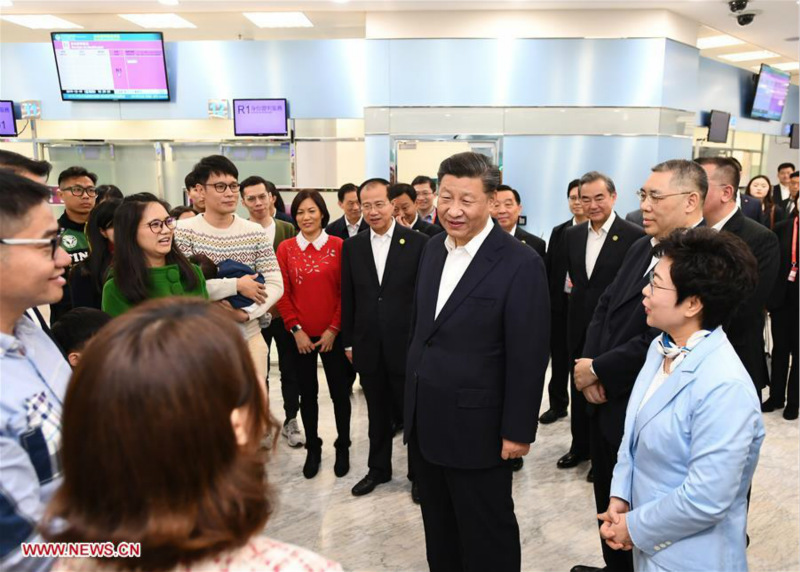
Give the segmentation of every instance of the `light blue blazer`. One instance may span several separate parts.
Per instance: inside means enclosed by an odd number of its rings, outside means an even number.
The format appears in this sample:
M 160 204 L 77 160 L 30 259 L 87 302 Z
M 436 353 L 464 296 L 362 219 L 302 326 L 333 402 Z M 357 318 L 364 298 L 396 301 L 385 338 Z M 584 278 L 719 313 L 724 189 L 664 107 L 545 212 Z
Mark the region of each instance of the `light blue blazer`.
M 746 549 L 747 496 L 765 434 L 759 400 L 752 382 L 721 327 L 696 346 L 639 411 L 640 405 L 663 359 L 654 340 L 649 349 L 646 362 L 637 379 L 627 408 L 624 434 L 613 475 L 611 495 L 627 501 L 632 506 L 626 520 L 634 547 L 634 562 L 636 571 L 715 571 L 734 572 L 747 570 Z

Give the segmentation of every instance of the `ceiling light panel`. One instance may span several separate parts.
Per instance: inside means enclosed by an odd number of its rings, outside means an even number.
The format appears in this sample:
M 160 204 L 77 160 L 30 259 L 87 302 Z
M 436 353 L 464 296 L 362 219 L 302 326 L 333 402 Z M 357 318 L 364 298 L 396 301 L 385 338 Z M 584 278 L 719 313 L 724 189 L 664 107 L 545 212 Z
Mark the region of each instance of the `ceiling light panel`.
M 784 63 L 770 64 L 774 67 L 783 71 L 795 71 L 800 69 L 800 63 L 796 62 L 787 62 L 789 63 Z
M 74 23 L 52 15 L 5 15 L 0 17 L 2 20 L 33 29 L 81 29 L 84 27 Z
M 251 13 L 243 13 L 243 15 L 260 28 L 306 28 L 313 27 L 313 25 L 303 12 L 261 12 Z
M 780 56 L 770 51 L 762 50 L 760 51 L 743 52 L 721 55 L 719 57 L 725 60 L 735 62 L 743 62 L 747 61 L 771 59 Z
M 716 36 L 710 36 L 698 39 L 696 45 L 698 49 L 702 50 L 709 49 L 713 49 L 743 44 L 743 41 L 728 35 L 718 35 Z
M 183 28 L 197 28 L 194 24 L 174 13 L 154 13 L 150 14 L 119 14 L 120 17 L 133 23 L 143 28 L 150 29 Z
M 179 0 L 158 0 L 158 3 L 163 5 L 174 6 L 179 5 Z

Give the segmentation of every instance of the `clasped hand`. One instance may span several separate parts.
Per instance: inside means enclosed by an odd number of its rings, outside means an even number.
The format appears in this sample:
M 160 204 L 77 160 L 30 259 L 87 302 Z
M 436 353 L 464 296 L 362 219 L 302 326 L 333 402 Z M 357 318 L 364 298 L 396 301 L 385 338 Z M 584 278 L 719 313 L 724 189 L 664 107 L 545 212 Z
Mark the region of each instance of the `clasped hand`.
M 575 359 L 573 375 L 576 388 L 583 393 L 587 401 L 594 404 L 601 404 L 607 401 L 604 387 L 599 381 L 598 377 L 592 372 L 591 368 L 593 360 L 586 358 Z
M 633 543 L 628 531 L 626 514 L 629 510 L 629 504 L 621 499 L 615 497 L 611 497 L 607 511 L 597 515 L 597 518 L 603 522 L 600 528 L 600 534 L 610 548 L 617 550 L 623 550 L 628 551 L 633 548 Z
M 299 354 L 309 354 L 318 348 L 321 353 L 329 352 L 332 349 L 337 333 L 327 328 L 316 343 L 312 342 L 308 335 L 302 330 L 297 331 L 294 335 Z

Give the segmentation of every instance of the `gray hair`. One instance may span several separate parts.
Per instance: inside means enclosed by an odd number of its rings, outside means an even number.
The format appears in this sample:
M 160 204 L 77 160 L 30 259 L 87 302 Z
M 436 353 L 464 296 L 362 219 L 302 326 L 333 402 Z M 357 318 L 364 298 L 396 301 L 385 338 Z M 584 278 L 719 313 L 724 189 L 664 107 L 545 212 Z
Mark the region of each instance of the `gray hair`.
M 604 184 L 610 195 L 616 194 L 616 190 L 614 182 L 609 176 L 597 171 L 590 171 L 582 176 L 579 181 L 579 187 L 581 187 L 586 184 L 592 183 L 599 180 L 603 181 Z M 580 193 L 580 188 L 579 189 L 579 195 Z
M 696 192 L 699 194 L 701 201 L 705 201 L 708 189 L 708 179 L 705 170 L 697 163 L 693 161 L 680 159 L 674 159 L 659 163 L 650 170 L 655 173 L 671 173 L 670 186 L 689 192 Z
M 459 178 L 480 178 L 483 184 L 484 192 L 488 194 L 494 193 L 499 185 L 501 180 L 501 174 L 499 169 L 491 162 L 487 156 L 478 153 L 470 152 L 463 152 L 452 156 L 444 160 L 440 165 L 437 176 L 440 183 L 445 175 L 449 175 Z

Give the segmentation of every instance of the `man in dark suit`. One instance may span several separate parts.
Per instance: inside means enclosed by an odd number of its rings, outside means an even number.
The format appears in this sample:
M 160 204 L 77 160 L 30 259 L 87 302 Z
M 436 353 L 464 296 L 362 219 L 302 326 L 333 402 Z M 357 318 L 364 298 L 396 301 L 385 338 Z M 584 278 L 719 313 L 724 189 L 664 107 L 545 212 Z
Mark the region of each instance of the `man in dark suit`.
M 494 572 L 519 572 L 521 565 L 519 529 L 513 509 L 511 468 L 504 460 L 523 457 L 534 440 L 549 352 L 549 309 L 544 261 L 531 250 L 490 221 L 490 209 L 501 173 L 485 156 L 476 153 L 461 153 L 444 160 L 440 166 L 438 215 L 447 232 L 430 239 L 422 255 L 417 282 L 407 370 L 405 401 L 405 434 L 419 487 L 430 571 L 490 570 Z
M 614 280 L 601 296 L 586 334 L 583 357 L 575 363 L 575 385 L 592 405 L 590 409 L 590 452 L 594 474 L 593 486 L 598 514 L 607 511 L 612 475 L 623 433 L 626 409 L 631 390 L 643 364 L 650 344 L 658 332 L 648 327 L 642 301 L 642 290 L 648 282 L 648 275 L 658 260 L 651 255 L 652 245 L 676 228 L 690 228 L 702 223 L 702 203 L 709 186 L 704 171 L 691 161 L 673 160 L 656 165 L 639 193 L 646 236 L 639 239 L 630 247 Z M 630 551 L 614 551 L 601 540 L 601 545 L 607 570 L 628 572 L 634 570 Z M 595 572 L 602 569 L 581 565 L 572 567 L 571 572 Z
M 768 372 L 764 348 L 764 311 L 777 276 L 780 254 L 776 235 L 762 225 L 744 216 L 735 203 L 740 174 L 735 164 L 730 159 L 722 157 L 704 157 L 695 160 L 706 170 L 709 187 L 703 210 L 705 220 L 707 225 L 717 230 L 730 232 L 740 237 L 748 246 L 758 262 L 758 272 L 759 282 L 755 292 L 742 304 L 724 328 L 733 346 L 760 394 L 761 390 L 768 385 Z
M 586 331 L 599 298 L 609 284 L 613 281 L 625 255 L 630 246 L 644 234 L 641 228 L 617 216 L 613 209 L 617 196 L 612 178 L 593 170 L 580 178 L 579 191 L 584 213 L 590 220 L 565 231 L 564 236 L 566 247 L 568 273 L 571 284 L 569 299 L 567 331 L 569 357 L 573 360 L 581 357 L 585 340 Z M 572 441 L 570 450 L 557 461 L 557 468 L 572 468 L 589 458 L 589 420 L 586 401 L 581 392 L 571 383 L 571 423 Z
M 543 239 L 529 233 L 519 227 L 518 222 L 522 209 L 521 202 L 521 197 L 517 191 L 506 185 L 500 185 L 497 190 L 494 211 L 495 219 L 502 229 L 533 249 L 544 259 L 546 255 L 546 245 Z
M 411 184 L 416 192 L 416 206 L 420 218 L 425 222 L 442 228 L 442 226 L 438 219 L 435 202 L 436 198 L 436 182 L 429 177 L 424 175 L 419 175 L 413 179 Z
M 358 200 L 358 187 L 351 183 L 347 183 L 338 190 L 338 203 L 344 212 L 343 216 L 330 223 L 325 229 L 327 234 L 346 240 L 361 232 L 368 230 L 369 226 L 363 218 Z
M 342 253 L 342 339 L 347 356 L 359 374 L 367 403 L 369 424 L 368 474 L 352 488 L 352 495 L 359 496 L 372 492 L 377 485 L 392 480 L 392 441 L 395 426 L 403 421 L 403 399 L 406 363 L 414 289 L 419 261 L 428 236 L 397 224 L 393 217 L 393 208 L 388 193 L 388 184 L 374 182 L 362 188 L 359 195 L 362 211 L 371 230 L 346 241 Z
M 636 209 L 626 214 L 625 219 L 626 220 L 638 226 L 643 227 L 643 215 L 641 209 Z
M 571 365 L 567 348 L 567 331 L 566 326 L 568 313 L 567 274 L 567 260 L 566 247 L 563 238 L 564 231 L 585 221 L 579 194 L 580 179 L 574 179 L 568 185 L 568 205 L 573 218 L 553 228 L 548 242 L 545 260 L 548 278 L 551 306 L 551 377 L 548 385 L 549 409 L 538 418 L 541 424 L 550 424 L 567 415 L 567 408 L 569 404 L 568 384 Z
M 796 170 L 795 165 L 785 161 L 778 166 L 777 172 L 779 183 L 773 186 L 773 200 L 774 204 L 779 205 L 787 201 L 790 197 L 790 177 Z
M 761 201 L 755 198 L 745 194 L 740 194 L 741 210 L 744 216 L 761 224 L 763 217 Z
M 403 183 L 399 183 L 389 187 L 389 193 L 394 209 L 394 216 L 396 221 L 403 226 L 422 233 L 430 237 L 445 231 L 441 226 L 430 224 L 426 222 L 418 215 L 416 203 L 417 197 L 416 192 L 413 186 Z
M 790 176 L 788 185 L 789 193 L 789 197 L 784 201 L 780 205 L 788 215 L 790 215 L 797 212 L 798 204 L 797 200 L 800 193 L 800 172 L 794 171 Z

